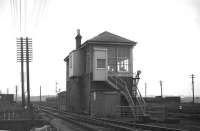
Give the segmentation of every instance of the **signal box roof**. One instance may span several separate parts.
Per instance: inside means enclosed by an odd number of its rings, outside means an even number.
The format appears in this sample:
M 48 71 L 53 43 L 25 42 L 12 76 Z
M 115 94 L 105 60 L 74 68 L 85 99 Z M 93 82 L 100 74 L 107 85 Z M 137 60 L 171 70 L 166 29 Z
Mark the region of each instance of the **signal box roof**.
M 123 45 L 125 44 L 130 45 L 134 45 L 132 46 L 136 45 L 136 42 L 132 41 L 117 35 L 113 34 L 109 32 L 105 31 L 106 32 L 101 33 L 98 35 L 86 41 L 83 45 L 89 43 L 97 43 L 101 44 L 99 43 L 106 44 L 121 44 L 119 45 L 123 44 Z

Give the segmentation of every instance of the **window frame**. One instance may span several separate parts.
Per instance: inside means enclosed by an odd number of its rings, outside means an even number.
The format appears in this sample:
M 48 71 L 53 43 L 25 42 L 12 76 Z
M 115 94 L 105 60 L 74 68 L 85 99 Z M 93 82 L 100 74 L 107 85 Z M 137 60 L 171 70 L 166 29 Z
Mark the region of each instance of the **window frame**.
M 108 49 L 108 52 L 108 67 L 112 67 L 107 69 L 109 70 L 107 71 L 118 73 L 116 72 L 123 73 L 127 73 L 131 72 L 131 65 L 130 61 L 131 63 L 130 49 L 129 47 L 117 46 L 115 47 L 107 47 L 111 49 Z M 125 70 L 120 70 L 120 68 L 124 69 Z M 109 53 L 111 54 L 111 56 L 110 58 Z M 121 60 L 124 59 L 124 61 Z M 111 51 L 110 53 L 109 51 L 110 51 Z M 112 63 L 111 61 L 112 59 Z M 125 52 L 127 53 L 124 53 Z
M 96 69 L 106 69 L 106 59 L 104 58 L 97 58 L 96 61 Z M 101 65 L 104 65 L 104 67 L 98 67 L 98 60 L 104 60 L 104 63 Z

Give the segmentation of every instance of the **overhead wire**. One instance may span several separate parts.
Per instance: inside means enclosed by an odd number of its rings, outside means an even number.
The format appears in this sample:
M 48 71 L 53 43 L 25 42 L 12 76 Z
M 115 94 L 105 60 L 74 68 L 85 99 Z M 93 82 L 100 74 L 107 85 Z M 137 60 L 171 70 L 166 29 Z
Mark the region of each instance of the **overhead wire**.
M 45 13 L 45 12 L 47 5 L 47 0 L 43 0 L 43 4 L 42 13 L 43 16 Z
M 12 7 L 13 9 L 14 21 L 16 17 L 16 9 L 15 4 L 15 0 L 12 0 Z
M 13 22 L 12 23 L 15 27 L 16 25 L 16 12 L 15 1 L 14 0 L 10 0 L 11 16 L 11 18 Z
M 15 0 L 10 0 L 11 15 L 12 15 L 14 22 L 15 23 L 20 34 L 22 33 L 26 33 L 28 30 L 28 28 L 29 24 L 35 26 L 33 25 L 38 25 L 39 23 L 40 18 L 45 14 L 46 8 L 48 1 L 48 0 Z M 29 8 L 29 6 L 31 7 L 33 8 Z M 30 18 L 30 22 L 29 20 Z
M 40 24 L 39 23 L 40 15 L 41 14 L 42 2 L 44 0 L 39 0 L 38 10 L 36 14 L 36 25 Z
M 14 0 L 10 0 L 9 2 L 10 4 L 11 18 L 14 22 L 12 23 L 15 23 L 15 5 Z
M 11 15 L 13 18 L 13 9 L 12 0 L 10 0 L 10 3 Z
M 20 25 L 20 32 L 21 34 L 21 30 L 22 18 L 22 9 L 21 5 L 22 7 L 21 0 L 19 0 L 19 14 L 20 12 L 19 17 L 20 21 L 19 19 Z
M 43 14 L 44 15 L 47 4 L 47 0 L 39 0 L 38 5 L 38 9 L 36 15 L 36 24 L 39 24 L 39 20 L 42 16 L 43 18 Z
M 35 12 L 37 3 L 37 0 L 33 0 L 33 5 L 32 12 L 32 16 Z
M 37 13 L 35 13 L 37 9 L 36 10 L 37 5 L 36 7 L 37 3 L 37 0 L 32 0 L 32 3 L 33 7 L 32 5 L 31 16 L 32 16 L 31 19 L 32 24 L 35 24 L 34 17 L 35 19 L 35 14 Z
M 13 25 L 18 26 L 18 15 L 17 4 L 17 0 L 12 0 L 13 6 L 13 13 L 14 11 L 13 15 L 14 13 L 14 19 L 13 17 L 14 23 L 15 24 Z M 18 28 L 18 27 L 17 26 L 17 28 Z
M 27 28 L 27 7 L 28 3 L 27 5 L 27 0 L 24 0 L 24 31 L 26 34 Z
M 14 1 L 15 13 L 15 21 L 17 28 L 18 30 L 19 28 L 19 18 L 17 17 L 19 17 L 18 4 L 18 0 L 12 0 Z

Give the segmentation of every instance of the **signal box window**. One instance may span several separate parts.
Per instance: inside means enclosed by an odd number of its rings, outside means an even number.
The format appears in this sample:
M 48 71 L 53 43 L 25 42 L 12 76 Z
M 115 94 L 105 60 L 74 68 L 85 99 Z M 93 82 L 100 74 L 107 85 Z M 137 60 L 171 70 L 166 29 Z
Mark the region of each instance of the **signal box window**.
M 104 59 L 97 59 L 97 69 L 105 69 L 106 67 L 106 60 Z
M 130 58 L 130 51 L 131 51 L 129 47 L 109 47 L 108 50 L 108 71 L 111 72 L 129 72 L 131 67 Z

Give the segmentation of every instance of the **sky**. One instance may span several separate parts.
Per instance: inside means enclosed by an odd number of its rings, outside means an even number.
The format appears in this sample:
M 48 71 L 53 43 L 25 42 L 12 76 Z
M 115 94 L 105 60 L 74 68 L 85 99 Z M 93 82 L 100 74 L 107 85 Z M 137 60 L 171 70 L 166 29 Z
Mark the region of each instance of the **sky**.
M 139 87 L 141 94 L 144 95 L 144 83 L 147 83 L 147 96 L 155 96 L 160 95 L 160 88 L 159 81 L 163 80 L 163 96 L 175 95 L 190 96 L 192 95 L 190 74 L 196 75 L 195 82 L 195 95 L 200 97 L 200 63 L 198 57 L 200 54 L 199 48 L 200 38 L 200 0 L 108 0 L 21 0 L 21 27 L 20 29 L 19 4 L 20 0 L 0 0 L 0 58 L 1 62 L 0 67 L 0 89 L 2 93 L 6 93 L 8 87 L 10 93 L 14 93 L 16 84 L 19 87 L 19 95 L 21 91 L 20 76 L 20 63 L 17 63 L 16 56 L 16 38 L 22 36 L 27 36 L 33 38 L 33 60 L 30 64 L 30 81 L 31 95 L 39 95 L 39 88 L 41 84 L 43 95 L 51 95 L 55 94 L 55 83 L 58 82 L 58 88 L 64 91 L 66 87 L 65 82 L 66 78 L 65 73 L 65 64 L 64 59 L 70 51 L 75 50 L 75 42 L 76 30 L 80 29 L 83 42 L 105 31 L 113 33 L 137 42 L 133 52 L 134 61 L 133 66 L 134 71 L 141 70 L 142 72 Z

